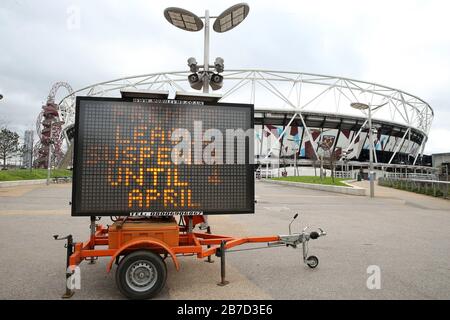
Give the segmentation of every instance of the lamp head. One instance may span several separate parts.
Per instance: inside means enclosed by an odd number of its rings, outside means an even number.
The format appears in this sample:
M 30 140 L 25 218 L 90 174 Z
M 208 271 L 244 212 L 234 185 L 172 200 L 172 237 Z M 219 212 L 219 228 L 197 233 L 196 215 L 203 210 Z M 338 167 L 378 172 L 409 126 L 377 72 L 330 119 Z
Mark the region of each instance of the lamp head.
M 353 102 L 355 103 L 351 103 L 350 106 L 355 109 L 362 110 L 364 110 L 369 109 L 369 105 L 363 103 L 357 102 Z

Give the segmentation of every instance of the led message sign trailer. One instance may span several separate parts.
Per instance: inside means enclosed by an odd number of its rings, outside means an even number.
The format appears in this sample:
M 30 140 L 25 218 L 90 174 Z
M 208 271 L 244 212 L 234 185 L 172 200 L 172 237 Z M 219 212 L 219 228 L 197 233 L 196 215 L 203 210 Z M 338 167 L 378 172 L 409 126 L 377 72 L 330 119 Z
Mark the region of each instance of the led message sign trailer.
M 194 101 L 77 97 L 75 131 L 74 178 L 72 201 L 72 216 L 105 216 L 195 214 L 254 213 L 253 132 L 253 105 L 206 103 Z

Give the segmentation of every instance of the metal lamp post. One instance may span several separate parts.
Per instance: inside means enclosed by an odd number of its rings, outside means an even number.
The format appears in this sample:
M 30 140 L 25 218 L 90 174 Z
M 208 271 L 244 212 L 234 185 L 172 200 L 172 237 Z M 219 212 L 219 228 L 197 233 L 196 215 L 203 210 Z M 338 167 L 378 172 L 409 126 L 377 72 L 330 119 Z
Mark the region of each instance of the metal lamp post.
M 224 62 L 222 58 L 217 57 L 213 66 L 217 73 L 217 75 L 210 71 L 209 59 L 210 51 L 210 19 L 215 18 L 213 27 L 214 31 L 221 33 L 229 31 L 241 23 L 247 16 L 249 12 L 249 6 L 245 3 L 240 3 L 229 8 L 218 16 L 210 16 L 209 10 L 205 10 L 205 17 L 199 17 L 193 13 L 181 8 L 171 7 L 164 9 L 164 16 L 169 23 L 185 31 L 196 32 L 204 29 L 204 60 L 202 66 L 198 66 L 195 58 L 188 58 L 188 65 L 192 73 L 188 78 L 190 84 L 193 89 L 199 90 L 203 88 L 203 93 L 209 93 L 210 84 L 213 90 L 221 89 L 223 82 L 223 77 L 219 75 L 224 69 Z M 206 219 L 200 228 L 209 228 Z M 197 72 L 203 67 L 203 72 Z
M 301 146 L 300 143 L 299 144 L 294 153 L 294 176 L 300 176 L 298 169 L 297 159 L 297 155 L 300 151 Z M 293 141 L 295 142 L 296 140 L 287 138 L 288 141 Z
M 369 171 L 370 191 L 370 197 L 373 198 L 374 196 L 374 176 L 373 155 L 373 144 L 372 123 L 372 108 L 370 105 L 362 103 L 357 102 L 355 103 L 351 103 L 351 107 L 355 109 L 362 110 L 368 110 L 368 115 L 369 137 Z
M 342 158 L 344 162 L 345 176 L 346 177 L 350 176 L 349 175 L 349 171 L 348 158 L 349 152 L 345 150 L 343 151 L 342 152 L 343 156 Z
M 204 20 L 205 20 L 204 35 L 204 70 L 205 74 L 203 80 L 203 92 L 208 94 L 209 90 L 209 80 L 207 76 L 207 75 L 209 71 L 209 65 L 210 37 L 210 21 L 209 10 L 206 10 Z
M 171 7 L 164 9 L 164 15 L 167 21 L 176 27 L 186 31 L 195 32 L 202 30 L 204 27 L 204 54 L 202 84 L 194 89 L 201 89 L 203 86 L 203 92 L 208 94 L 210 83 L 210 74 L 211 74 L 209 61 L 210 49 L 210 19 L 216 19 L 213 25 L 214 31 L 221 33 L 229 31 L 241 23 L 247 16 L 249 12 L 249 6 L 245 3 L 239 3 L 229 8 L 218 16 L 210 16 L 209 10 L 205 10 L 205 14 L 204 17 L 199 17 L 193 13 L 181 8 Z M 216 69 L 217 73 L 221 73 L 223 70 L 223 59 L 218 57 L 213 67 Z M 199 68 L 194 58 L 190 58 L 188 61 L 189 66 L 195 74 Z M 213 90 L 222 86 L 214 88 Z M 218 79 L 222 79 L 220 76 Z

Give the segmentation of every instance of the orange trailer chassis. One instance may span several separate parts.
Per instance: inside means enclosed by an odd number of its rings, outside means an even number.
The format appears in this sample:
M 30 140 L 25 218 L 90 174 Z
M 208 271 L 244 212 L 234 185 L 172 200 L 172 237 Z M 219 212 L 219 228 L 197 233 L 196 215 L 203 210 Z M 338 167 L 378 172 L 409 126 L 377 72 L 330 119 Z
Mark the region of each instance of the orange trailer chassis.
M 177 270 L 179 270 L 179 263 L 176 257 L 179 255 L 196 255 L 198 259 L 206 258 L 217 253 L 220 249 L 223 241 L 225 250 L 247 243 L 268 243 L 280 241 L 280 236 L 253 237 L 237 238 L 227 236 L 196 232 L 188 233 L 184 231 L 180 230 L 180 246 L 169 247 L 158 239 L 140 239 L 134 240 L 117 249 L 101 249 L 97 247 L 108 246 L 108 229 L 101 225 L 98 225 L 95 234 L 86 242 L 74 244 L 74 251 L 69 258 L 69 266 L 74 266 L 79 265 L 82 261 L 90 258 L 107 257 L 112 257 L 107 270 L 109 273 L 115 258 L 132 250 L 140 249 L 143 247 L 171 255 Z
M 176 246 L 170 246 L 163 241 L 155 237 L 138 237 L 126 242 L 118 248 L 113 249 L 109 248 L 109 229 L 101 225 L 95 225 L 95 219 L 91 221 L 91 235 L 88 241 L 74 243 L 71 235 L 61 238 L 55 235 L 55 240 L 67 240 L 66 246 L 67 250 L 67 267 L 66 278 L 67 280 L 66 291 L 62 298 L 69 298 L 74 295 L 74 290 L 69 285 L 69 279 L 73 274 L 75 269 L 84 259 L 93 262 L 100 257 L 110 257 L 107 269 L 109 273 L 114 263 L 119 264 L 120 257 L 125 256 L 134 251 L 141 250 L 147 250 L 166 257 L 170 256 L 178 272 L 180 265 L 178 259 L 179 256 L 190 256 L 195 255 L 200 259 L 208 258 L 208 262 L 212 262 L 210 256 L 215 255 L 221 258 L 221 280 L 219 285 L 225 285 L 228 283 L 225 279 L 225 254 L 227 250 L 248 243 L 267 243 L 268 247 L 273 246 L 284 246 L 296 248 L 298 244 L 303 244 L 303 258 L 305 263 L 312 268 L 316 267 L 318 263 L 317 257 L 313 256 L 308 256 L 306 242 L 327 234 L 320 229 L 320 233 L 316 232 L 296 234 L 291 234 L 284 236 L 279 235 L 255 237 L 235 237 L 211 234 L 209 226 L 206 232 L 192 232 L 193 226 L 179 226 L 179 244 Z

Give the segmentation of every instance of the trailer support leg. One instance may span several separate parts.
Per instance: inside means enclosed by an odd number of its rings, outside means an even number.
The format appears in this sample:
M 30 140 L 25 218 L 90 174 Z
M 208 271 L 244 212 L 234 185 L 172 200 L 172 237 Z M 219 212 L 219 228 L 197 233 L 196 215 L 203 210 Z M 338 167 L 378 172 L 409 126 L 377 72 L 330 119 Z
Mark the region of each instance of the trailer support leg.
M 190 235 L 193 231 L 193 218 L 194 217 L 190 216 L 188 218 L 188 232 Z
M 220 286 L 224 286 L 228 284 L 229 282 L 225 280 L 226 273 L 225 272 L 225 266 L 226 268 L 225 261 L 225 251 L 226 251 L 225 247 L 226 241 L 224 240 L 221 241 L 220 249 L 221 267 L 221 282 L 217 284 Z
M 95 241 L 96 223 L 96 218 L 95 216 L 91 216 L 90 219 L 90 240 L 92 244 L 91 249 L 94 249 Z M 89 264 L 95 264 L 95 259 L 96 258 L 92 257 L 87 260 L 89 260 Z
M 67 241 L 66 246 L 67 250 L 66 265 L 66 290 L 62 297 L 63 299 L 67 299 L 71 298 L 74 294 L 74 290 L 69 286 L 69 282 L 72 275 L 72 271 L 70 269 L 70 257 L 73 253 L 73 239 L 72 235 L 68 235 L 70 236 L 67 236 Z
M 208 259 L 204 262 L 212 263 L 215 261 L 213 260 L 212 259 L 210 254 L 207 258 Z M 211 234 L 211 229 L 209 225 L 207 228 L 207 232 L 205 233 L 210 234 Z M 207 249 L 210 249 L 211 247 L 211 245 L 207 245 Z

